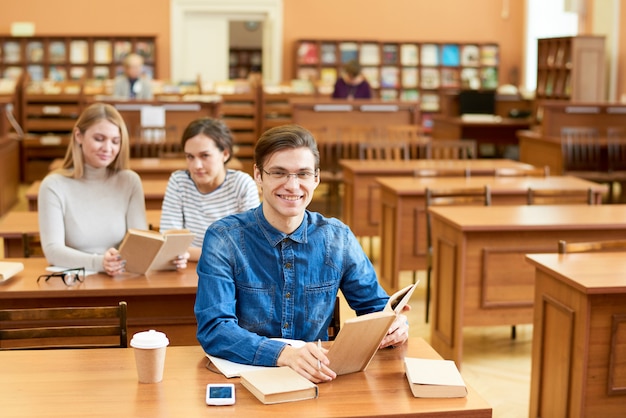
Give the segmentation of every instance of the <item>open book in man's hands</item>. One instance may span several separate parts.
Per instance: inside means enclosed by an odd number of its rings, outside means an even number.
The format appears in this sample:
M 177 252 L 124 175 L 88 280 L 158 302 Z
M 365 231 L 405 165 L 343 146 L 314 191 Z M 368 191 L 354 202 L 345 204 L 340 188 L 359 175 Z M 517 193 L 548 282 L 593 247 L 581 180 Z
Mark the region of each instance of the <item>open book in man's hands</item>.
M 148 230 L 129 229 L 119 248 L 120 255 L 126 262 L 125 271 L 132 273 L 144 274 L 150 270 L 174 270 L 175 268 L 173 261 L 177 256 L 185 253 L 190 245 L 194 238 L 194 234 L 185 229 L 179 230 L 170 230 L 166 231 L 162 234 L 156 231 Z
M 391 295 L 385 307 L 385 311 L 393 312 L 397 314 L 401 313 L 403 309 L 408 303 L 411 297 L 419 282 L 419 280 L 415 283 L 407 286 Z

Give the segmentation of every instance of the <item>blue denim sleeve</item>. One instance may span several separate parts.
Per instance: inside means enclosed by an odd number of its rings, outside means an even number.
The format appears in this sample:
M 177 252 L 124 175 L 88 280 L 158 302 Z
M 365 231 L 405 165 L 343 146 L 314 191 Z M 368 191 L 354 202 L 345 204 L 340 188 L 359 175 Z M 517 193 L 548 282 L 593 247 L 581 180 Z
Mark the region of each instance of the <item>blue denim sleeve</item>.
M 278 358 L 284 347 L 285 343 L 262 337 L 239 326 L 236 314 L 236 290 L 234 278 L 237 270 L 246 266 L 237 265 L 234 248 L 237 244 L 235 237 L 239 234 L 232 234 L 214 224 L 207 229 L 204 240 L 202 254 L 197 266 L 198 282 L 198 288 L 194 310 L 197 322 L 197 338 L 206 353 L 238 363 L 266 366 L 275 366 Z
M 342 283 L 340 287 L 350 307 L 359 315 L 383 310 L 389 298 L 388 295 L 379 283 L 374 267 L 364 252 L 360 244 L 356 238 L 347 227 L 346 232 L 342 237 L 345 241 L 344 250 L 344 263 Z

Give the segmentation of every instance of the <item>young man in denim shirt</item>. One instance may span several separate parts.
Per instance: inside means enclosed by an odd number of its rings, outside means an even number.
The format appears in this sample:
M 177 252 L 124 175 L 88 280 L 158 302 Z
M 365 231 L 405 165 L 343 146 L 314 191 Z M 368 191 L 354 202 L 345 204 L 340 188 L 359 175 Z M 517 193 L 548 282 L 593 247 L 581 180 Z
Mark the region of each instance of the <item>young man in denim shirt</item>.
M 379 284 L 374 268 L 349 228 L 339 221 L 306 210 L 319 183 L 319 153 L 314 139 L 309 131 L 297 125 L 283 125 L 266 131 L 259 139 L 255 148 L 254 178 L 262 190 L 262 205 L 243 213 L 229 216 L 215 222 L 207 229 L 197 270 L 199 279 L 195 310 L 198 325 L 197 336 L 206 353 L 240 363 L 267 366 L 288 366 L 313 382 L 330 381 L 337 375 L 328 366 L 327 350 L 318 348 L 312 341 L 328 340 L 327 329 L 333 313 L 336 296 L 340 288 L 351 308 L 359 315 L 382 310 L 389 297 Z M 400 345 L 409 337 L 406 316 L 400 314 L 394 322 L 380 347 Z M 309 342 L 299 349 L 270 337 L 303 340 Z

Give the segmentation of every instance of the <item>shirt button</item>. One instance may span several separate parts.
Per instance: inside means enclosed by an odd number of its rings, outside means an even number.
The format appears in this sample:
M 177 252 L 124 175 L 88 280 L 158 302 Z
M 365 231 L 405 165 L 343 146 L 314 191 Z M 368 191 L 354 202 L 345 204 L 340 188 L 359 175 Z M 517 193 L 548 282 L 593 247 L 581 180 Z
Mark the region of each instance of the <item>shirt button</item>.
M 290 267 L 291 269 L 292 264 L 288 262 L 285 264 L 285 268 L 289 269 Z
M 288 300 L 291 296 L 290 292 L 289 291 L 286 295 L 286 297 Z
M 284 329 L 287 329 L 289 326 L 288 322 L 287 324 L 286 322 L 283 326 Z

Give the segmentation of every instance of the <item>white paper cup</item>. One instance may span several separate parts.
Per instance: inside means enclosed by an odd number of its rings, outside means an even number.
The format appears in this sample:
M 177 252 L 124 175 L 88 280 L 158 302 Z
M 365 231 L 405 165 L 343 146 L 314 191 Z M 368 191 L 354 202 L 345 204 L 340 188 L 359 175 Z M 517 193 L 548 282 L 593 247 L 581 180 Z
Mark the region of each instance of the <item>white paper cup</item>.
M 136 333 L 131 340 L 130 344 L 134 349 L 138 379 L 139 383 L 157 383 L 163 380 L 163 376 L 166 348 L 169 343 L 168 339 L 164 333 L 153 330 Z

